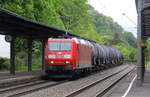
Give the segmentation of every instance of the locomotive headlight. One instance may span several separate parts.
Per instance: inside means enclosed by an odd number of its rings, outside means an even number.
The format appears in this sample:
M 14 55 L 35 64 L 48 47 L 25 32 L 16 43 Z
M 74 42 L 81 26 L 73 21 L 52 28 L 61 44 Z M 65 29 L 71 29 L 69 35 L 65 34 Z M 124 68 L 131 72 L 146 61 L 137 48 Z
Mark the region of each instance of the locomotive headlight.
M 51 61 L 49 62 L 53 64 L 54 62 L 55 61 Z
M 66 54 L 65 56 L 64 54 L 64 58 L 71 58 L 71 55 L 70 54 Z
M 56 55 L 48 55 L 48 58 L 56 58 Z
M 71 62 L 70 61 L 66 61 L 67 64 Z

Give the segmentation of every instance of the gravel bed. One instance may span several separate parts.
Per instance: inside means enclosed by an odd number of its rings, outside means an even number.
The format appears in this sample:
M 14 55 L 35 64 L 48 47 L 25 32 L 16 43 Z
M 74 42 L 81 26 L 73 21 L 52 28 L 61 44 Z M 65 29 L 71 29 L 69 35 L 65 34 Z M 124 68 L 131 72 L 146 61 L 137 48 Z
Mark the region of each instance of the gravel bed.
M 103 79 L 106 76 L 111 75 L 111 74 L 116 72 L 126 67 L 128 67 L 128 65 L 121 65 L 123 66 L 116 67 L 112 69 L 107 70 L 100 73 L 94 74 L 84 78 L 73 81 L 72 81 L 62 84 L 49 88 L 44 89 L 34 92 L 33 93 L 22 96 L 20 97 L 62 97 L 82 87 L 83 87 L 88 84 L 93 83 L 91 82 L 95 81 L 99 79 Z

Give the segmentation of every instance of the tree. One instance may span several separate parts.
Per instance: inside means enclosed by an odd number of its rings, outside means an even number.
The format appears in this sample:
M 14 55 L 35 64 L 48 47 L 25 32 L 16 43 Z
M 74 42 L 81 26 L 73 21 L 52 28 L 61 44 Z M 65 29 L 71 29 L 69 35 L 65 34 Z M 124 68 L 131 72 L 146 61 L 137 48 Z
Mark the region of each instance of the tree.
M 123 34 L 124 37 L 127 42 L 134 47 L 136 47 L 136 39 L 132 33 L 130 32 L 125 31 Z

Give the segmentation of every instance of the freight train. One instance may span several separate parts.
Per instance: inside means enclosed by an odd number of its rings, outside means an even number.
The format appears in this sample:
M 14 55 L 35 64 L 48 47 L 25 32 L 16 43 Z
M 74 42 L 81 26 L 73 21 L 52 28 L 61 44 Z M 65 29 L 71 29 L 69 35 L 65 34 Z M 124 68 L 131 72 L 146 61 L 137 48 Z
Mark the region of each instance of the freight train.
M 45 71 L 48 76 L 58 76 L 63 75 L 72 76 L 76 74 L 81 74 L 90 72 L 94 71 L 98 71 L 103 69 L 106 68 L 115 67 L 113 66 L 119 65 L 123 63 L 123 56 L 121 52 L 113 48 L 106 46 L 97 44 L 96 42 L 82 39 L 74 38 L 66 38 L 68 39 L 62 38 L 49 38 L 45 45 Z

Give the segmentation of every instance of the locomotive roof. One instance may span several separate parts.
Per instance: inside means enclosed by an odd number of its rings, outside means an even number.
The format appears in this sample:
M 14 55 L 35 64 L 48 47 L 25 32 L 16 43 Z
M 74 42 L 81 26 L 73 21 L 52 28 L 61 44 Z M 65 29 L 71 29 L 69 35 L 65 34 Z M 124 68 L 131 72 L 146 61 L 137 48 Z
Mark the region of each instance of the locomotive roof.
M 93 45 L 87 40 L 82 39 L 78 38 L 74 38 L 76 37 L 72 38 L 49 38 L 48 41 L 70 41 L 74 40 L 77 44 L 83 44 L 91 46 Z

